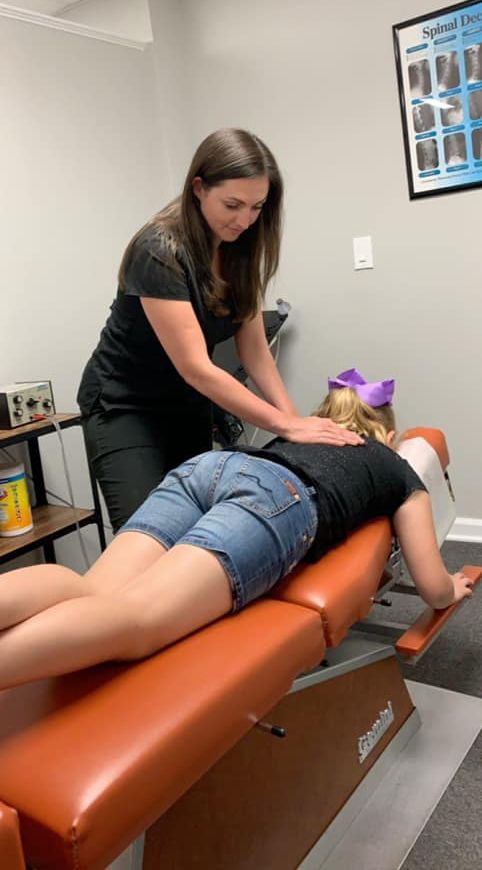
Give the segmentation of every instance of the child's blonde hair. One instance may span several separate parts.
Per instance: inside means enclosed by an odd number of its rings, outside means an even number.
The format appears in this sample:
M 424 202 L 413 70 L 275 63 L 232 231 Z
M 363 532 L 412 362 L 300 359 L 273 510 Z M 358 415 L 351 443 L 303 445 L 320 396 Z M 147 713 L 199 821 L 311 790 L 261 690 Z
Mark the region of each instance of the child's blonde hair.
M 395 430 L 395 419 L 392 406 L 387 404 L 374 408 L 370 406 L 361 400 L 355 390 L 350 387 L 343 387 L 330 391 L 313 415 L 329 418 L 342 427 L 355 431 L 361 436 L 373 438 L 386 445 L 388 433 Z

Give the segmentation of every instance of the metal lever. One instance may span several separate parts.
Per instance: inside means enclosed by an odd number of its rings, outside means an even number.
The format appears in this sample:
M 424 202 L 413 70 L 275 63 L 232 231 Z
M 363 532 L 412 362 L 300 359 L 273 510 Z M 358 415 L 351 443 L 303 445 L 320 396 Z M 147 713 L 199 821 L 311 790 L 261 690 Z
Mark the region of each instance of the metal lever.
M 374 599 L 373 603 L 381 606 L 390 607 L 392 606 L 392 601 L 386 598 L 381 598 L 383 599 Z
M 269 733 L 273 736 L 280 738 L 284 738 L 286 736 L 286 732 L 284 728 L 280 726 L 274 725 L 264 721 L 257 721 L 254 725 L 264 731 Z

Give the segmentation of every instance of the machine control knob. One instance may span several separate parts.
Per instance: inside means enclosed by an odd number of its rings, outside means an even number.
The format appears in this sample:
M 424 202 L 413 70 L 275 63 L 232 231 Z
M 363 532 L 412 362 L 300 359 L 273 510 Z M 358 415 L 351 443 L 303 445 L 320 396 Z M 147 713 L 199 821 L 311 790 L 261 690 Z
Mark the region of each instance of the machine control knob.
M 23 416 L 24 411 L 22 410 L 24 409 L 16 408 L 14 412 L 14 416 L 19 417 Z
M 16 404 L 22 403 L 23 399 L 23 397 L 22 396 L 17 394 L 13 398 L 13 402 Z
M 31 407 L 37 405 L 39 400 L 32 397 L 30 397 L 27 401 L 27 406 Z
M 52 401 L 49 399 L 45 399 L 43 402 L 43 407 L 47 409 L 51 408 L 52 406 Z

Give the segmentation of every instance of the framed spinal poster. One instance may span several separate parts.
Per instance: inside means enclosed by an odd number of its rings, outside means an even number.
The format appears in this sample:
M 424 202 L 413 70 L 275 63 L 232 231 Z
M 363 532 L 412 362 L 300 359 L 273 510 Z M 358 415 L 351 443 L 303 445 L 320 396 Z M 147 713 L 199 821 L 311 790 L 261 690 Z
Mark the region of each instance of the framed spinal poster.
M 482 2 L 462 2 L 393 26 L 393 32 L 410 198 L 439 194 L 482 185 Z

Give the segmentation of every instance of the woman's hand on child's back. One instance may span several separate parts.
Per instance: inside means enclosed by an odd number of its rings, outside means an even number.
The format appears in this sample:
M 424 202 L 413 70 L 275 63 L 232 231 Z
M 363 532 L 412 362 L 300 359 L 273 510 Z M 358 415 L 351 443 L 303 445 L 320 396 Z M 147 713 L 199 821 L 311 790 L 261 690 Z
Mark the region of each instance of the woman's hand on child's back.
M 328 418 L 323 418 L 316 416 L 301 417 L 297 416 L 289 417 L 289 421 L 284 431 L 281 433 L 285 439 L 292 442 L 329 444 L 338 446 L 349 445 L 355 446 L 363 444 L 364 440 L 356 433 L 340 426 Z
M 450 575 L 454 586 L 454 599 L 453 603 L 457 603 L 467 597 L 473 596 L 473 582 L 462 572 L 457 572 L 454 574 Z

